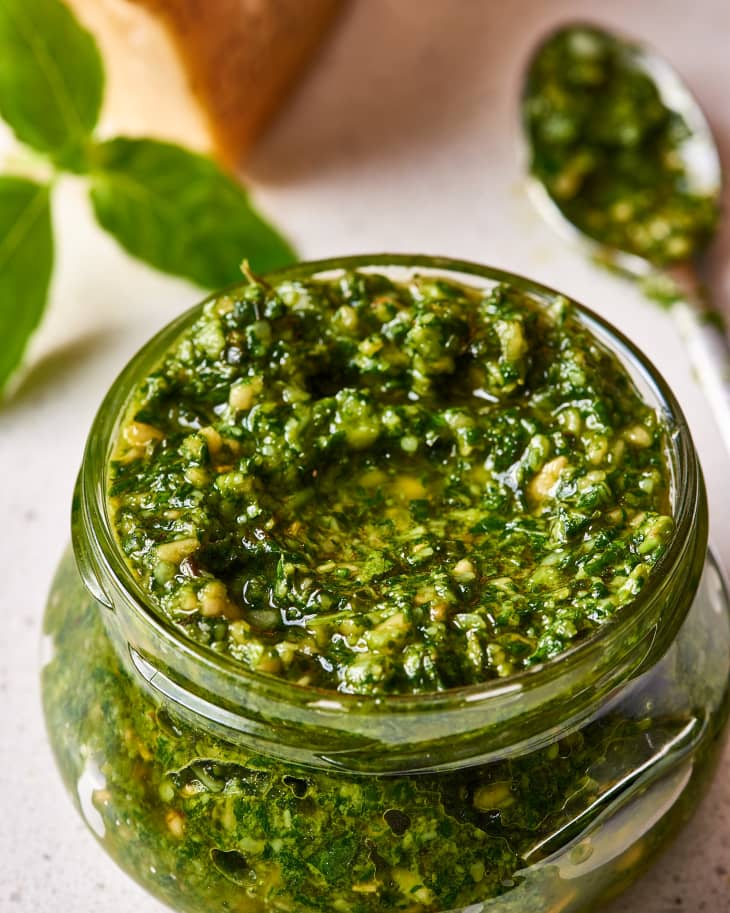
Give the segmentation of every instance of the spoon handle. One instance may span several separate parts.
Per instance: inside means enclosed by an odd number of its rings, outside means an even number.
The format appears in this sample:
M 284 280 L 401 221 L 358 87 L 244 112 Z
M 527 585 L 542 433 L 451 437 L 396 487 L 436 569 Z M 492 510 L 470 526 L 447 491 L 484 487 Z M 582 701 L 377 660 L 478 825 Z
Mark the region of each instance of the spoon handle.
M 726 450 L 730 455 L 730 348 L 728 340 L 720 326 L 712 318 L 712 313 L 704 303 L 698 278 L 694 270 L 688 267 L 679 274 L 673 271 L 673 276 L 683 294 L 683 298 L 672 305 L 672 311 L 687 348 L 690 363 L 707 397 Z

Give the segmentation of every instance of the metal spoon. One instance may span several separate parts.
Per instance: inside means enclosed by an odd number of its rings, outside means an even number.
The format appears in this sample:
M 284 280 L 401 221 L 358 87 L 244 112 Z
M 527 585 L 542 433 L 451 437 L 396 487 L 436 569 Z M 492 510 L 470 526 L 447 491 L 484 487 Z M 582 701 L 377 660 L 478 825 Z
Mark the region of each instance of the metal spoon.
M 607 247 L 589 236 L 566 218 L 542 181 L 531 173 L 528 182 L 529 195 L 542 215 L 563 236 L 582 247 L 594 259 L 641 280 L 663 271 L 674 283 L 680 296 L 670 307 L 685 341 L 690 362 L 705 391 L 725 445 L 730 454 L 730 352 L 727 339 L 718 325 L 718 316 L 708 308 L 703 294 L 699 271 L 702 259 L 699 255 L 662 269 L 630 251 Z M 546 44 L 565 31 L 587 29 L 618 42 L 630 57 L 632 64 L 651 78 L 664 105 L 681 116 L 689 129 L 691 137 L 682 144 L 681 155 L 691 185 L 719 201 L 722 181 L 721 165 L 714 137 L 700 107 L 680 77 L 668 63 L 651 50 L 633 41 L 590 25 L 575 22 L 551 33 L 534 50 L 526 71 L 525 87 L 538 56 Z M 524 135 L 529 148 L 529 134 L 523 117 Z

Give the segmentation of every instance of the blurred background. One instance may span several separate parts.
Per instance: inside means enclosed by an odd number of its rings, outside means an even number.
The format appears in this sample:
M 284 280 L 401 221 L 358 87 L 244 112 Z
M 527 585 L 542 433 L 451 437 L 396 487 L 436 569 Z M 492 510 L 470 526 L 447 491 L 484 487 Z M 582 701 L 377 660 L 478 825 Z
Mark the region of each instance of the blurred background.
M 700 101 L 715 133 L 725 168 L 730 167 L 730 54 L 730 4 L 725 0 L 513 0 L 349 0 L 274 120 L 241 160 L 240 173 L 259 208 L 293 244 L 301 259 L 380 251 L 441 254 L 479 261 L 529 276 L 578 299 L 613 322 L 648 354 L 673 386 L 687 414 L 709 484 L 713 544 L 726 567 L 730 565 L 730 502 L 728 462 L 706 403 L 688 365 L 683 344 L 671 319 L 627 280 L 599 269 L 551 232 L 527 200 L 519 138 L 518 100 L 524 64 L 533 46 L 548 29 L 573 18 L 617 28 L 655 47 L 674 64 Z M 32 343 L 22 375 L 0 411 L 0 495 L 3 584 L 1 588 L 0 698 L 3 724 L 0 745 L 0 793 L 10 825 L 0 830 L 0 910 L 12 913 L 159 911 L 164 909 L 128 880 L 95 846 L 61 789 L 42 731 L 37 679 L 41 614 L 50 576 L 67 540 L 71 493 L 88 427 L 106 389 L 133 352 L 157 329 L 203 296 L 201 289 L 135 262 L 95 226 L 79 179 L 65 177 L 58 187 L 55 212 L 57 259 L 47 316 Z M 726 753 L 723 769 L 711 794 L 679 841 L 638 886 L 611 907 L 609 913 L 730 912 L 730 754 Z M 154 131 L 155 124 L 140 123 L 140 104 L 125 95 L 125 76 L 110 57 L 108 103 L 102 122 L 102 132 Z M 710 253 L 708 278 L 715 307 L 730 317 L 730 222 L 725 222 Z M 187 129 L 172 105 L 161 135 Z M 0 132 L 0 158 L 12 158 L 15 148 L 9 132 Z

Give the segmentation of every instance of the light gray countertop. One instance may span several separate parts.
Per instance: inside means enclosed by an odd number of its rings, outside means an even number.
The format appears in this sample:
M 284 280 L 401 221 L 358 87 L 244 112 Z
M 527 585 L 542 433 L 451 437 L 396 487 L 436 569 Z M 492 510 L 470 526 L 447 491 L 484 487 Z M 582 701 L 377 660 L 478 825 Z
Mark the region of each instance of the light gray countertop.
M 545 228 L 525 196 L 517 156 L 516 100 L 523 61 L 536 38 L 552 24 L 575 16 L 617 26 L 655 44 L 676 64 L 701 99 L 719 139 L 726 166 L 730 157 L 730 4 L 725 0 L 509 0 L 356 0 L 314 70 L 249 163 L 248 178 L 259 204 L 289 234 L 304 258 L 381 250 L 448 254 L 507 268 L 560 288 L 606 316 L 643 348 L 670 381 L 688 416 L 708 480 L 714 546 L 725 567 L 730 566 L 730 467 L 704 399 L 688 368 L 679 337 L 670 318 L 619 277 L 598 271 Z M 55 217 L 61 242 L 51 311 L 34 344 L 28 370 L 14 398 L 0 411 L 0 555 L 2 559 L 0 666 L 0 912 L 5 913 L 155 913 L 164 909 L 118 870 L 87 833 L 62 788 L 43 734 L 38 683 L 41 612 L 52 571 L 66 542 L 71 491 L 87 429 L 103 393 L 126 360 L 151 333 L 201 296 L 192 286 L 158 275 L 131 261 L 93 227 L 79 184 L 72 180 L 60 185 Z M 730 912 L 730 754 L 727 750 L 710 794 L 680 838 L 634 889 L 612 904 L 610 913 Z M 725 312 L 730 314 L 730 222 L 714 249 L 710 286 Z

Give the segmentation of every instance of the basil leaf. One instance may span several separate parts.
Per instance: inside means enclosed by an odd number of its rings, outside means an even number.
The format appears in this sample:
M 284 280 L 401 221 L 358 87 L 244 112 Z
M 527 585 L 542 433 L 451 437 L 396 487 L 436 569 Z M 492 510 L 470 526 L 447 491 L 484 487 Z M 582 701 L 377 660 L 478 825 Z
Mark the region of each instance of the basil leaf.
M 240 280 L 239 264 L 245 257 L 256 272 L 265 272 L 292 262 L 294 254 L 287 242 L 256 213 L 244 189 L 209 159 L 171 144 L 144 139 L 117 138 L 98 146 L 94 154 L 91 197 L 97 220 L 128 252 L 163 271 L 186 277 L 206 288 L 217 288 Z
M 28 342 L 44 312 L 54 259 L 49 188 L 26 179 L 6 176 L 0 178 L 0 392 L 21 361 Z
M 83 166 L 81 155 L 87 138 L 97 122 L 102 100 L 104 84 L 103 64 L 96 43 L 90 33 L 83 29 L 66 6 L 58 0 L 0 0 L 0 114 L 21 141 L 38 150 L 48 153 L 72 170 L 81 170 Z

